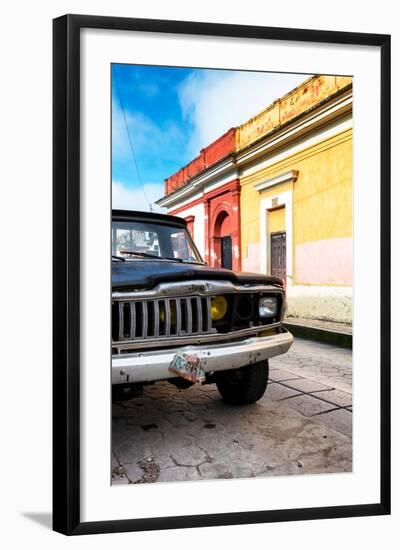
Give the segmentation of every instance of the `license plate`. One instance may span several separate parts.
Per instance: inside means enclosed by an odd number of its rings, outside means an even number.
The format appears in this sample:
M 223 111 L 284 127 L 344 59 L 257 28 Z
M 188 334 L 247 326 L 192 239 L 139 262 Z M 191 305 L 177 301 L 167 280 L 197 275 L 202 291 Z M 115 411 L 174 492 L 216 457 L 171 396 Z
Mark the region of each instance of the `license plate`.
M 180 352 L 175 354 L 175 355 L 170 365 L 169 366 L 169 370 L 175 374 L 193 383 L 205 381 L 205 373 L 203 368 L 201 364 L 201 360 L 197 355 Z

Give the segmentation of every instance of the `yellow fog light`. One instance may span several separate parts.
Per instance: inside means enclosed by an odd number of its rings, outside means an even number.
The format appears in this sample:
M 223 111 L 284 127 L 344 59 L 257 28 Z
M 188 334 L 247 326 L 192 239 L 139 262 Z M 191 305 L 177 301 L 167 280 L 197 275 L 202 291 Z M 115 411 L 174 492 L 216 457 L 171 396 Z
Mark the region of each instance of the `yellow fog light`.
M 217 296 L 212 298 L 211 303 L 211 314 L 212 320 L 220 320 L 225 316 L 227 312 L 228 306 L 227 302 L 224 296 Z

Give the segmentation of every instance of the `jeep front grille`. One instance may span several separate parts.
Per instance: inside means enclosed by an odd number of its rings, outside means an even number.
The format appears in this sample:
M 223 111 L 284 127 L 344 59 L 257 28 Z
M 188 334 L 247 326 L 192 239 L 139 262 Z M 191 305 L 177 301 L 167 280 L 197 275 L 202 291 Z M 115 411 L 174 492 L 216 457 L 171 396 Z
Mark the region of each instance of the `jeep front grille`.
M 147 339 L 156 339 L 161 337 L 180 336 L 186 336 L 212 333 L 217 331 L 212 327 L 211 310 L 211 296 L 202 297 L 197 296 L 180 297 L 146 300 L 112 301 L 112 329 L 114 342 L 129 341 L 135 341 Z

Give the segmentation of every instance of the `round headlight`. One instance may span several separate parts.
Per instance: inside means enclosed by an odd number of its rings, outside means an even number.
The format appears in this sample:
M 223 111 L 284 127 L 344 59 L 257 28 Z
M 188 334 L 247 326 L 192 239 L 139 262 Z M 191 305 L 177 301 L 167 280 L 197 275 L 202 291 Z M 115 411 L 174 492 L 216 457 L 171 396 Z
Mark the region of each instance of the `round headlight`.
M 212 298 L 211 303 L 211 314 L 212 320 L 221 320 L 226 314 L 228 309 L 228 305 L 226 300 L 224 296 L 217 296 Z
M 259 303 L 259 316 L 262 318 L 275 317 L 277 313 L 277 298 L 273 296 L 269 296 L 260 298 Z

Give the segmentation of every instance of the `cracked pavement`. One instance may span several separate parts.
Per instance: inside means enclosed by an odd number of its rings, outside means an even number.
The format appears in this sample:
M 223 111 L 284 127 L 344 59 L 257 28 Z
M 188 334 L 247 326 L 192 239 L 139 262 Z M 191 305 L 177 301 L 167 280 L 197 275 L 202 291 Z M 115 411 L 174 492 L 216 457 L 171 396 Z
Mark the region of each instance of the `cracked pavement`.
M 352 367 L 350 350 L 296 338 L 291 350 L 287 354 L 270 359 L 270 381 L 266 392 L 262 399 L 254 405 L 235 407 L 223 402 L 215 385 L 196 385 L 181 391 L 166 381 L 145 387 L 143 396 L 112 404 L 112 485 L 209 479 L 261 477 L 279 475 L 348 472 L 352 467 Z

